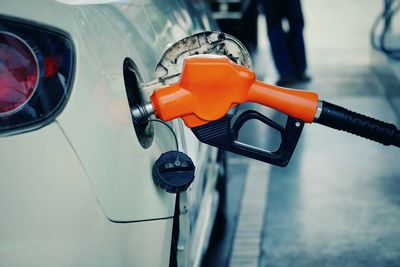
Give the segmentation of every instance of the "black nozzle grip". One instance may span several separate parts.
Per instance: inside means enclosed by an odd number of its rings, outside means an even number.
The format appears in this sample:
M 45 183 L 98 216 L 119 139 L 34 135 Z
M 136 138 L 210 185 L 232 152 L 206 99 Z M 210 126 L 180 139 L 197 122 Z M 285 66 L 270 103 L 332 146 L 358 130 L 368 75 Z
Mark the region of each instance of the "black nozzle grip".
M 394 124 L 390 124 L 364 115 L 352 111 L 325 101 L 322 101 L 322 110 L 320 115 L 316 122 L 323 125 L 339 130 L 341 130 L 375 141 L 388 146 L 392 145 L 400 147 L 400 132 Z
M 233 116 L 229 114 L 219 120 L 211 122 L 201 126 L 191 128 L 193 132 L 200 141 L 207 144 L 244 156 L 258 160 L 278 166 L 285 167 L 288 163 L 295 149 L 305 123 L 300 120 L 289 117 L 284 128 L 283 127 L 259 113 L 251 110 L 247 110 L 240 115 L 232 126 L 232 122 Z M 258 120 L 280 132 L 281 136 L 281 143 L 277 151 L 270 151 L 239 142 L 238 139 L 239 131 L 248 120 Z M 256 138 L 267 138 L 265 137 L 253 136 Z

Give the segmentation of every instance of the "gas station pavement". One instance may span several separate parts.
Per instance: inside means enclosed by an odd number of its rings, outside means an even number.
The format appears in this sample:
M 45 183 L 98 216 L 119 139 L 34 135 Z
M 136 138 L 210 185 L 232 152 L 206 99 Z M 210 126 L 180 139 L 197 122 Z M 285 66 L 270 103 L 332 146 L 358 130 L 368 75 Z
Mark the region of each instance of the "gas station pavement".
M 260 249 L 259 266 L 400 266 L 400 160 L 399 148 L 387 147 L 318 125 L 310 125 L 305 128 L 297 149 L 288 167 L 284 168 L 272 167 L 269 173 L 268 193 Z M 390 98 L 400 96 L 400 84 L 397 80 L 397 92 L 387 92 L 382 75 L 387 79 L 394 79 L 393 74 L 376 72 L 370 68 L 349 68 L 323 75 L 315 72 L 315 84 L 319 83 L 324 84 L 329 83 L 330 91 L 326 94 L 330 101 L 399 125 L 400 118 L 390 102 Z
M 400 149 L 386 146 L 320 125 L 306 125 L 294 154 L 286 169 L 231 155 L 229 161 L 231 176 L 242 176 L 234 182 L 240 187 L 235 194 L 237 201 L 231 212 L 231 232 L 223 248 L 216 246 L 215 260 L 206 260 L 208 266 L 400 266 Z M 371 49 L 369 42 L 369 31 L 373 21 L 382 7 L 382 1 L 355 0 L 343 2 L 332 0 L 303 0 L 303 7 L 307 24 L 305 35 L 312 83 L 295 85 L 299 89 L 316 91 L 322 99 L 400 126 L 400 64 L 389 60 Z M 274 82 L 276 78 L 265 33 L 265 24 L 260 16 L 259 49 L 254 58 L 258 78 L 262 77 L 267 82 Z M 243 139 L 265 148 L 274 147 L 279 140 L 263 125 L 251 125 L 243 134 Z M 268 110 L 264 110 L 272 119 L 282 123 L 285 119 L 284 115 Z M 247 108 L 260 108 L 248 104 Z

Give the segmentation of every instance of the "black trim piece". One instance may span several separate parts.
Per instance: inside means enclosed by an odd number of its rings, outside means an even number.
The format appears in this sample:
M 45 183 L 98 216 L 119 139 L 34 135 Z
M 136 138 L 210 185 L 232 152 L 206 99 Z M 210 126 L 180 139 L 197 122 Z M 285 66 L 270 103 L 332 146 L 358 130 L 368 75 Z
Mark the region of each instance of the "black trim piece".
M 137 220 L 129 221 L 119 221 L 113 220 L 107 217 L 108 220 L 113 223 L 123 224 L 136 223 L 144 222 L 157 221 L 171 219 L 175 218 L 172 216 L 168 217 L 167 217 L 152 219 Z

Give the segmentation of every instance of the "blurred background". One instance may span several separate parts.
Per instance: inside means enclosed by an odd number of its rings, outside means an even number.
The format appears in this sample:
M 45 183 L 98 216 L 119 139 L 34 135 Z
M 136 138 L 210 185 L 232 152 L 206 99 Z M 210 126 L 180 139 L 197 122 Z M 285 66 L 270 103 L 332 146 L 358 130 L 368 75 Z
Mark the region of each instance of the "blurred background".
M 214 238 L 202 266 L 400 266 L 400 151 L 393 147 L 386 147 L 352 135 L 312 124 L 305 126 L 300 142 L 288 167 L 280 168 L 229 155 L 228 162 L 229 177 L 227 195 L 228 220 L 226 230 L 227 234 L 222 238 Z M 312 81 L 293 84 L 294 88 L 317 91 L 320 98 L 400 126 L 400 62 L 396 57 L 400 48 L 400 1 L 368 0 L 335 1 L 302 0 L 302 7 L 305 21 L 304 36 L 309 73 Z M 234 1 L 235 12 L 229 12 L 230 4 L 223 0 L 211 2 L 215 18 L 219 20 L 221 29 L 236 36 L 251 50 L 258 79 L 273 84 L 279 79 L 270 50 L 264 11 L 258 1 Z M 278 142 L 276 137 L 262 138 L 272 134 L 264 125 L 252 124 L 241 135 L 260 147 L 271 148 Z M 286 117 L 276 112 L 262 110 L 276 121 L 284 122 Z M 253 140 L 255 131 L 261 140 Z M 258 106 L 247 106 L 258 110 Z

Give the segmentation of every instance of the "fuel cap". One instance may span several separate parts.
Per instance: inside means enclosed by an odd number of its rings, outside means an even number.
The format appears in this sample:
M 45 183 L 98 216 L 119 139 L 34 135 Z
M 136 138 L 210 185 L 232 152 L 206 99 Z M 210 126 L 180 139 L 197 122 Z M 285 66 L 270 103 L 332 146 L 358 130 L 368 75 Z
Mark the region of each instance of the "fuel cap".
M 186 191 L 194 179 L 195 167 L 193 162 L 189 156 L 182 152 L 176 151 L 170 151 L 162 154 L 159 158 L 153 165 L 152 174 L 154 182 L 161 188 L 170 193 L 178 193 Z

